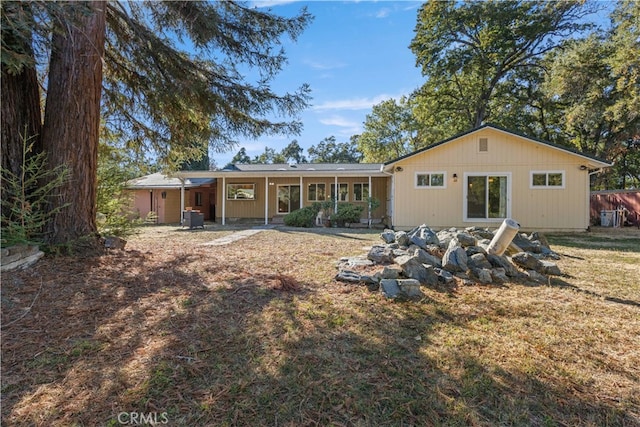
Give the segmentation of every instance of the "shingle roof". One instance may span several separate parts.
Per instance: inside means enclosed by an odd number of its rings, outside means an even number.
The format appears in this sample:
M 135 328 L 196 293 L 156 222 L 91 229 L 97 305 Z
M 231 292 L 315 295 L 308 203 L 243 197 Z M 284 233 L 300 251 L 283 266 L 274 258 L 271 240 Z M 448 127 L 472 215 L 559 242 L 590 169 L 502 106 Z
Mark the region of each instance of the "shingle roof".
M 276 171 L 280 172 L 289 171 L 293 172 L 310 171 L 326 171 L 330 172 L 337 171 L 346 171 L 363 172 L 367 171 L 374 172 L 379 172 L 382 165 L 381 163 L 301 163 L 299 164 L 233 164 L 234 168 L 229 170 L 238 172 L 272 172 Z
M 181 180 L 179 178 L 169 177 L 161 173 L 152 174 L 130 180 L 126 182 L 126 187 L 132 189 L 171 188 L 181 188 L 182 184 Z M 184 188 L 191 188 L 213 183 L 216 180 L 213 178 L 186 178 L 184 184 Z

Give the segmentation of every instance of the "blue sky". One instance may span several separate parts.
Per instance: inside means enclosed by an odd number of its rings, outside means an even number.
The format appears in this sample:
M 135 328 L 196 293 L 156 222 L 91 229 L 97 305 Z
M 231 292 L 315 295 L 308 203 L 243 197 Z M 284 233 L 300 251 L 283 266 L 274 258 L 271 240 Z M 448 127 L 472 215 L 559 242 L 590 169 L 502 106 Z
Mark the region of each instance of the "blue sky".
M 351 135 L 361 133 L 367 114 L 371 113 L 372 106 L 391 98 L 399 99 L 403 95 L 407 95 L 422 84 L 424 80 L 419 69 L 415 67 L 415 57 L 408 47 L 413 37 L 420 1 L 254 1 L 253 6 L 271 8 L 273 13 L 284 16 L 294 16 L 304 5 L 315 18 L 294 44 L 288 38 L 283 45 L 289 62 L 271 85 L 277 93 L 292 92 L 305 82 L 311 86 L 311 106 L 299 115 L 304 127 L 301 136 L 263 137 L 256 140 L 241 140 L 238 148 L 245 147 L 249 156 L 253 157 L 264 152 L 266 146 L 279 151 L 295 139 L 305 149 L 320 142 L 325 138 L 335 136 L 337 142 L 348 142 Z M 238 150 L 211 156 L 219 168 L 228 163 Z

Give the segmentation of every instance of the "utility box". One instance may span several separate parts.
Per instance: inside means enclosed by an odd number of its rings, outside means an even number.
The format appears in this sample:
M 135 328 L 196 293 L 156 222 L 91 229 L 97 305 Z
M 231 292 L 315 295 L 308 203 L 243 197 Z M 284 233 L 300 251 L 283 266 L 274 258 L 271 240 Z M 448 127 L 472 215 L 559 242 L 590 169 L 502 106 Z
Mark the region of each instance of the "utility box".
M 508 218 L 503 221 L 503 222 L 490 243 L 486 252 L 500 256 L 504 253 L 518 232 L 521 225 L 512 219 Z
M 183 212 L 183 226 L 187 226 L 191 229 L 198 227 L 202 227 L 204 230 L 204 214 L 197 211 L 190 210 Z
M 611 210 L 601 210 L 600 222 L 601 226 L 606 227 L 612 227 L 614 224 L 614 215 L 615 211 Z

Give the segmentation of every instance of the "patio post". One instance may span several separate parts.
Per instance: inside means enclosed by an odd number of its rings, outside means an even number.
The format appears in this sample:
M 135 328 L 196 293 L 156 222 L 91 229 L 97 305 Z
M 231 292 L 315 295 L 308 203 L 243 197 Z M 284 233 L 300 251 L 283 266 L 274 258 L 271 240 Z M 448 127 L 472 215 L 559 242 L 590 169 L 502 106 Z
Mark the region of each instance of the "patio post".
M 269 191 L 268 180 L 268 176 L 265 176 L 265 204 L 264 208 L 265 214 L 265 225 L 268 225 L 268 202 L 269 196 L 268 198 Z
M 222 185 L 222 203 L 221 224 L 225 226 L 226 204 L 226 196 L 227 198 L 226 191 L 226 178 L 227 177 L 223 176 Z

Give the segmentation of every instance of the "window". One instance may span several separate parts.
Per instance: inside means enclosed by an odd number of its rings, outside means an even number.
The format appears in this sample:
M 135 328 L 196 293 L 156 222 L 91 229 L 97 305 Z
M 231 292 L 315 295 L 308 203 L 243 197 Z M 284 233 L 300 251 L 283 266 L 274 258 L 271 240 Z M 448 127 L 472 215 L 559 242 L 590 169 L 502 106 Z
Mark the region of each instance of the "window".
M 446 187 L 445 172 L 417 172 L 416 175 L 415 188 L 439 188 L 441 189 Z
M 203 193 L 201 192 L 195 192 L 195 206 L 201 207 L 202 205 L 203 207 Z
M 342 201 L 348 201 L 348 184 L 344 183 L 339 183 L 338 186 L 338 197 L 336 197 L 335 184 L 331 184 L 331 197 L 333 200 Z
M 482 153 L 487 152 L 488 152 L 488 138 L 479 138 L 478 143 L 478 151 Z
M 552 188 L 559 189 L 564 188 L 564 171 L 532 171 L 531 174 L 530 187 L 535 189 L 546 188 Z
M 354 201 L 365 201 L 369 196 L 369 184 L 367 183 L 354 183 Z
M 227 184 L 227 200 L 255 200 L 255 184 Z
M 308 201 L 324 201 L 326 198 L 326 189 L 324 183 L 311 183 L 313 184 L 308 184 L 308 188 L 307 192 L 308 196 Z

